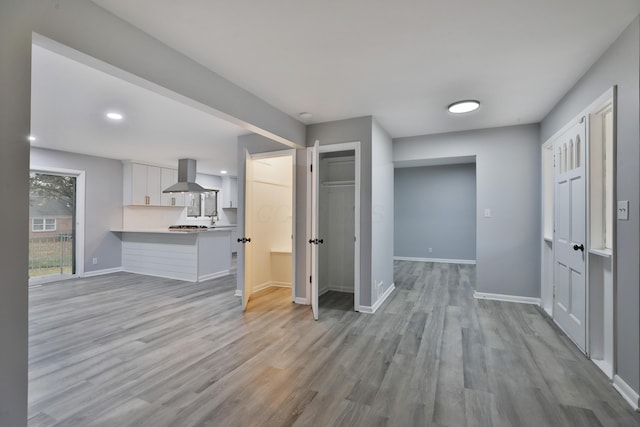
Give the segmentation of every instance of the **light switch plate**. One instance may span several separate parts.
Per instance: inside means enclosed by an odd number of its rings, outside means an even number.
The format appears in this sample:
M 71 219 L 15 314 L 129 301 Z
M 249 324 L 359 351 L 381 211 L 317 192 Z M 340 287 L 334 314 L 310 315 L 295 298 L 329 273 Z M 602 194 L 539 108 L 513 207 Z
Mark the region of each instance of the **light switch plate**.
M 617 204 L 617 219 L 620 220 L 629 220 L 629 201 L 625 200 L 623 201 L 618 201 Z
M 485 208 L 484 211 L 484 217 L 488 218 L 491 217 L 491 209 L 489 208 Z

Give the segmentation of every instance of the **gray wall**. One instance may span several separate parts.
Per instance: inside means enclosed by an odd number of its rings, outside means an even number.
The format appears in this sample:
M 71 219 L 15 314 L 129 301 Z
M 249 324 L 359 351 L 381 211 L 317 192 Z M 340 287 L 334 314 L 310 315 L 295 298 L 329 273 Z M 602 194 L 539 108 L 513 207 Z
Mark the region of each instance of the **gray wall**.
M 541 123 L 541 142 L 546 141 L 567 122 L 587 107 L 613 85 L 617 85 L 617 173 L 616 182 L 617 200 L 629 200 L 629 221 L 617 221 L 616 245 L 615 249 L 617 285 L 616 302 L 617 311 L 616 324 L 616 364 L 617 374 L 636 391 L 640 393 L 640 316 L 638 308 L 640 304 L 640 239 L 640 196 L 638 189 L 640 174 L 639 80 L 640 76 L 640 23 L 638 17 L 620 37 L 562 99 Z
M 85 171 L 86 182 L 85 193 L 85 219 L 84 230 L 85 236 L 84 271 L 88 272 L 121 267 L 121 243 L 120 238 L 108 230 L 122 227 L 123 173 L 122 163 L 118 160 L 109 159 L 60 151 L 31 148 L 31 166 L 69 169 Z M 92 261 L 94 257 L 98 258 L 98 264 L 93 265 Z
M 372 252 L 372 139 L 372 132 L 373 120 L 371 116 L 309 125 L 307 129 L 307 146 L 313 146 L 316 140 L 322 145 L 360 141 L 361 145 L 360 204 L 360 280 L 361 284 L 360 305 L 365 306 L 372 305 Z M 305 155 L 304 159 L 299 159 L 299 163 L 304 163 L 304 172 L 299 175 L 301 182 L 297 182 L 297 195 L 302 191 L 303 196 L 306 200 L 306 180 L 308 176 Z M 303 214 L 299 211 L 299 218 L 306 218 L 307 213 L 305 204 Z
M 527 297 L 540 297 L 540 252 L 537 243 L 540 237 L 540 149 L 538 124 L 511 127 L 394 139 L 394 159 L 396 166 L 415 165 L 426 159 L 476 156 L 477 203 L 476 214 L 476 291 Z M 492 213 L 490 218 L 484 218 L 483 210 L 490 207 Z
M 436 166 L 401 168 L 395 169 L 395 232 L 394 255 L 400 257 L 448 259 L 453 260 L 476 260 L 476 169 L 474 163 Z M 432 252 L 428 253 L 428 248 L 432 248 Z
M 0 1 L 0 183 L 0 196 L 3 201 L 0 211 L 0 232 L 3 238 L 0 260 L 0 341 L 2 348 L 0 352 L 0 425 L 18 427 L 27 425 L 27 374 L 28 304 L 27 299 L 28 267 L 28 197 L 29 145 L 26 137 L 30 131 L 30 90 L 31 30 L 30 18 L 31 1 Z
M 371 301 L 375 303 L 383 292 L 387 290 L 394 282 L 393 265 L 394 239 L 394 179 L 393 148 L 392 137 L 373 119 L 372 128 L 371 193 L 372 228 L 371 233 L 371 275 L 373 288 Z M 382 281 L 383 289 L 377 289 L 376 287 Z

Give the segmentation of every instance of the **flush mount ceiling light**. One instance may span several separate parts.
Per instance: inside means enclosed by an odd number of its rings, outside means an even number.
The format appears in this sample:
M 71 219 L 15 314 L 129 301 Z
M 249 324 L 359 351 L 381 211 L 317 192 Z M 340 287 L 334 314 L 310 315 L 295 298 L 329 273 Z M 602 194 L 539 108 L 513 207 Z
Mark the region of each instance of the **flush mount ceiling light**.
M 118 121 L 123 119 L 123 115 L 119 113 L 115 112 L 108 112 L 106 115 L 106 117 L 112 120 Z
M 476 100 L 464 100 L 453 103 L 448 106 L 448 111 L 454 114 L 458 114 L 467 113 L 475 110 L 480 107 L 480 102 Z
M 227 174 L 227 171 L 225 170 L 221 170 L 220 173 L 223 174 Z
M 36 140 L 36 137 L 32 135 L 30 135 L 26 138 L 31 142 L 32 142 Z
M 299 116 L 302 120 L 306 122 L 312 118 L 312 114 L 308 112 L 303 112 L 299 113 Z

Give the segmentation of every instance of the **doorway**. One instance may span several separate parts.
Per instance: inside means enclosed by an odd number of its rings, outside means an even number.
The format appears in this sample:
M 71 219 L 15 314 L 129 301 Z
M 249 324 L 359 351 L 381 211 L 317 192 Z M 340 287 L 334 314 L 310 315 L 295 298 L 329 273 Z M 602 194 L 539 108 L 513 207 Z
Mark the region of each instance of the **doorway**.
M 29 284 L 39 284 L 82 275 L 84 271 L 83 260 L 83 231 L 82 227 L 84 212 L 84 172 L 45 168 L 31 168 L 29 182 Z
M 615 248 L 615 140 L 616 88 L 612 87 L 547 141 L 542 148 L 542 227 L 541 304 L 543 308 L 589 358 L 612 380 L 615 372 L 615 276 L 614 272 Z
M 359 304 L 360 284 L 359 276 L 360 256 L 359 222 L 360 202 L 360 144 L 356 142 L 321 146 L 317 143 L 307 151 L 310 174 L 308 208 L 311 212 L 308 225 L 309 233 L 308 269 L 310 278 L 307 295 L 311 295 L 311 302 L 314 318 L 318 320 L 320 308 L 324 306 L 340 310 L 360 310 Z
M 290 288 L 286 295 L 293 301 L 295 266 L 293 250 L 294 210 L 294 159 L 295 153 L 292 149 L 279 152 L 250 155 L 246 152 L 245 169 L 245 202 L 244 217 L 245 234 L 238 239 L 241 253 L 238 269 L 244 273 L 237 276 L 242 281 L 243 297 L 243 310 L 247 311 L 252 295 L 259 292 L 265 292 L 271 288 Z

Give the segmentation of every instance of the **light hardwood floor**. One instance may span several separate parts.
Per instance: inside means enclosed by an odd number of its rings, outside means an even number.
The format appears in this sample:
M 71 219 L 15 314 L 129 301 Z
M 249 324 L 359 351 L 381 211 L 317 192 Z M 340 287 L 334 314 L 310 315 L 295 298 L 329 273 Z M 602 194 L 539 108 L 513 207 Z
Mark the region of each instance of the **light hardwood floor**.
M 533 306 L 473 300 L 474 267 L 470 266 L 425 263 L 395 262 L 396 291 L 374 316 L 352 312 L 352 295 L 328 294 L 321 300 L 320 321 L 313 321 L 309 307 L 290 303 L 290 289 L 270 289 L 253 296 L 246 314 L 242 314 L 239 297 L 234 297 L 235 275 L 196 284 L 124 273 L 66 281 L 30 288 L 29 426 L 289 426 L 322 426 L 343 425 L 366 426 L 638 426 L 640 419 L 610 385 L 604 376 Z

